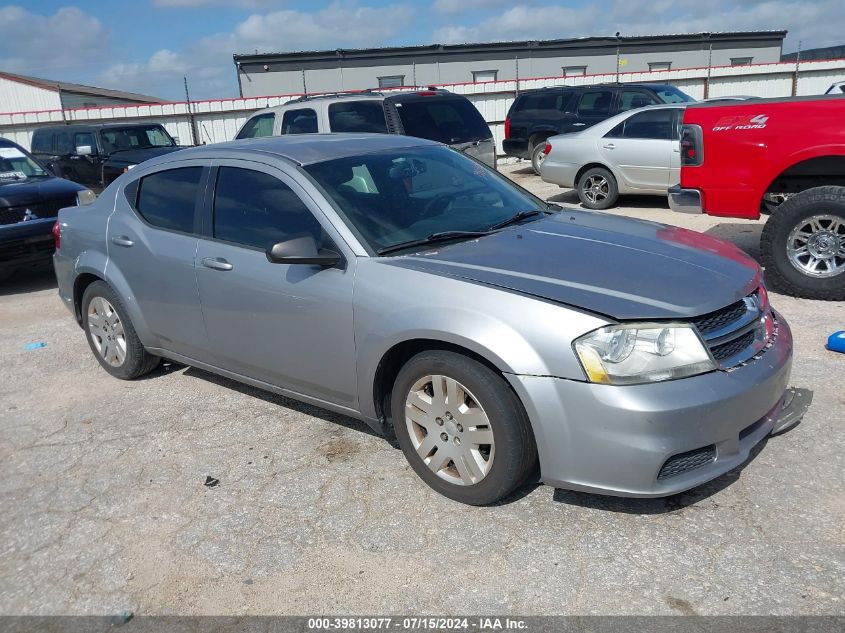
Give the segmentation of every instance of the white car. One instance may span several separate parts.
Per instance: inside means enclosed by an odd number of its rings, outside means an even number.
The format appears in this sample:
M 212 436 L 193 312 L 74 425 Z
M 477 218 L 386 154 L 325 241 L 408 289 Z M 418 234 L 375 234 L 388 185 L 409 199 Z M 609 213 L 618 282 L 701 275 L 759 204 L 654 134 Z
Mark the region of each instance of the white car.
M 845 81 L 841 81 L 833 84 L 828 88 L 825 94 L 841 94 L 845 93 Z
M 680 181 L 680 130 L 685 104 L 670 104 L 644 107 L 619 114 L 580 132 L 558 135 L 548 139 L 545 158 L 540 169 L 541 179 L 568 188 L 576 188 L 582 204 L 590 209 L 607 209 L 617 202 L 619 194 L 667 194 L 669 186 Z

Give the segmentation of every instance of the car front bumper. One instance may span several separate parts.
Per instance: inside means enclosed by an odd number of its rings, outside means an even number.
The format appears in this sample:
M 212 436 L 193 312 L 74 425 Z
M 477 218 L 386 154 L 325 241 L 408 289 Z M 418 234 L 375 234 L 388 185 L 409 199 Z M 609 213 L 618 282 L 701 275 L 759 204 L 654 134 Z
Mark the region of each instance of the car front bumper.
M 712 480 L 746 461 L 755 445 L 769 435 L 778 419 L 791 370 L 793 338 L 786 322 L 780 317 L 775 343 L 760 357 L 730 372 L 720 371 L 678 380 L 634 386 L 609 386 L 543 376 L 507 375 L 523 402 L 533 427 L 540 458 L 542 481 L 556 487 L 618 496 L 639 497 L 659 497 L 675 494 Z
M 668 191 L 668 196 L 670 208 L 674 211 L 683 213 L 696 214 L 700 214 L 704 212 L 702 203 L 701 192 L 695 189 L 684 189 L 677 185 L 672 185 Z
M 42 218 L 13 224 L 0 226 L 0 269 L 7 269 L 43 261 L 49 260 L 54 250 L 54 239 L 52 233 L 53 226 L 56 222 L 56 218 Z

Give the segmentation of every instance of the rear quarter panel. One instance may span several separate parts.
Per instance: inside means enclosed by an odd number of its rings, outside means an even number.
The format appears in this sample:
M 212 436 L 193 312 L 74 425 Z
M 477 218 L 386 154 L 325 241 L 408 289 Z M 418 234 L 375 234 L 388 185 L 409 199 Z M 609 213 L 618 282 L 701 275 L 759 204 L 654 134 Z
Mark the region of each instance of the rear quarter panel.
M 809 99 L 761 100 L 726 105 L 693 107 L 686 108 L 683 123 L 700 125 L 703 132 L 704 163 L 699 167 L 685 166 L 681 168 L 681 187 L 701 191 L 704 210 L 709 215 L 755 219 L 759 217 L 761 200 L 768 187 L 784 170 L 804 160 L 821 156 L 845 155 L 845 99 L 825 97 Z

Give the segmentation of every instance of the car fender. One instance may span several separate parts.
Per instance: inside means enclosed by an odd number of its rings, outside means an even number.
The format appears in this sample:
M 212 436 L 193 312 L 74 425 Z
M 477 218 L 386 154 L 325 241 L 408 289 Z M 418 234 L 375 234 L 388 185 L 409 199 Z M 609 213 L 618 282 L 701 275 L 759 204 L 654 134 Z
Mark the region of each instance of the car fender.
M 815 158 L 821 158 L 833 156 L 845 156 L 845 147 L 841 144 L 826 144 L 803 148 L 784 157 L 776 163 L 771 164 L 771 168 L 770 173 L 766 174 L 766 177 L 758 180 L 755 194 L 757 198 L 761 200 L 771 184 L 782 174 L 789 169 L 798 164 Z

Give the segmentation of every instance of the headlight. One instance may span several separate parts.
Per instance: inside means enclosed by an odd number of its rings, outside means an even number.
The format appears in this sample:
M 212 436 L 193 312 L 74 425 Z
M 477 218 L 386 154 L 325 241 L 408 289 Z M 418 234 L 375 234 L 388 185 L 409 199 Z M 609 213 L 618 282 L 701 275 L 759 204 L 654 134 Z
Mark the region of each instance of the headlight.
M 607 326 L 576 339 L 574 346 L 581 363 L 590 381 L 596 383 L 622 385 L 648 383 L 686 377 L 714 370 L 718 367 L 693 326 L 682 324 L 655 324 L 644 323 Z
M 92 191 L 88 189 L 85 189 L 77 192 L 77 205 L 82 206 L 87 205 L 93 203 L 96 199 L 96 194 Z

